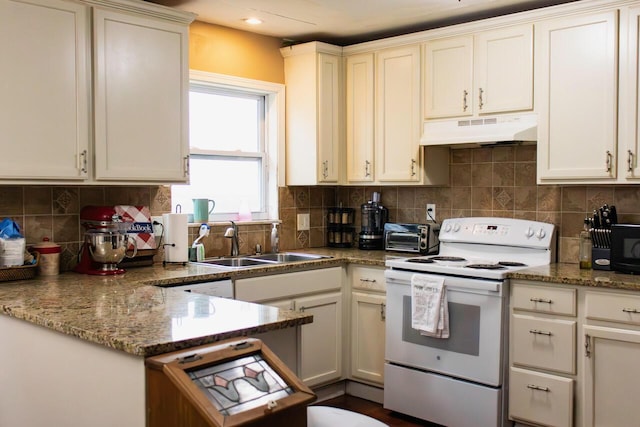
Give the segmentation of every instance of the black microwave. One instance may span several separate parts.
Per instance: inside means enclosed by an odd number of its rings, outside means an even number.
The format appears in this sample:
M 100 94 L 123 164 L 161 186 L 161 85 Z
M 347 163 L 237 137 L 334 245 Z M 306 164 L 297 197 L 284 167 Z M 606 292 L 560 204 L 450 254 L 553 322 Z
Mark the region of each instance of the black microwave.
M 612 224 L 611 229 L 610 268 L 614 271 L 633 274 L 640 274 L 640 224 Z

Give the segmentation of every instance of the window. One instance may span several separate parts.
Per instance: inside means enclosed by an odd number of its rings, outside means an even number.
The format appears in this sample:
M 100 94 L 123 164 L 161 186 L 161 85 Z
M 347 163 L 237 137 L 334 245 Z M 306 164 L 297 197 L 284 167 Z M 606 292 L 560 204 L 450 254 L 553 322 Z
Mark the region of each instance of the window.
M 240 212 L 245 213 L 251 212 L 252 220 L 278 219 L 277 205 L 278 155 L 283 135 L 283 85 L 192 71 L 189 96 L 189 132 L 190 158 L 189 163 L 190 181 L 189 185 L 173 185 L 171 190 L 173 209 L 179 204 L 183 213 L 193 213 L 193 198 L 207 198 L 215 201 L 215 208 L 209 219 L 213 221 L 220 220 L 238 219 Z

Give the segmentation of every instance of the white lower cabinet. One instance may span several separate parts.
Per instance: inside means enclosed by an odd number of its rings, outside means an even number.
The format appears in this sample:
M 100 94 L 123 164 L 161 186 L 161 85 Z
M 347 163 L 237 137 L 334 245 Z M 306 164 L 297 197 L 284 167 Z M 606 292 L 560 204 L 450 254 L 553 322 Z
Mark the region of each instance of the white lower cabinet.
M 384 384 L 385 333 L 386 299 L 384 283 L 384 269 L 380 268 L 351 265 L 349 269 L 349 275 L 351 286 L 351 364 L 350 377 L 355 380 L 380 385 Z
M 638 425 L 640 418 L 640 408 L 637 391 L 640 383 L 640 369 L 636 369 L 640 356 L 640 296 L 628 293 L 587 292 L 585 296 L 585 324 L 583 330 L 585 341 L 583 384 L 583 426 L 590 427 Z
M 560 289 L 528 282 L 512 281 L 511 296 L 510 339 L 509 419 L 535 425 L 546 426 L 569 427 L 573 426 L 575 376 L 577 372 L 576 361 L 576 332 L 577 328 L 576 309 L 577 293 L 575 289 Z
M 343 315 L 341 287 L 342 283 L 342 267 L 334 267 L 326 269 L 305 271 L 235 280 L 236 299 L 269 305 L 288 310 L 304 311 L 314 316 L 313 322 L 302 326 L 301 339 L 299 377 L 309 386 L 315 386 L 342 379 L 343 338 Z

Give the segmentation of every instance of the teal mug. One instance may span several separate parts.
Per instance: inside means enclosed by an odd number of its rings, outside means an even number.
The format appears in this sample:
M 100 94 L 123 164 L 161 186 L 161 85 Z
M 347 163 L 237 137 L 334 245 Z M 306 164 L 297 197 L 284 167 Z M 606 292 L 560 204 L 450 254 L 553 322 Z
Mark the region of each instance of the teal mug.
M 215 201 L 210 199 L 193 199 L 194 209 L 193 215 L 195 224 L 196 223 L 208 222 L 209 216 L 213 211 L 215 206 Z

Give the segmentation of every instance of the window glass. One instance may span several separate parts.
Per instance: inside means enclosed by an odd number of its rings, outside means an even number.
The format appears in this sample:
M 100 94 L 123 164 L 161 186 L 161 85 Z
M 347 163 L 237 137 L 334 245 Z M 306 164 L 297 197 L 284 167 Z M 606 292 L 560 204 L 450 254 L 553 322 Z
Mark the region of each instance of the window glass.
M 183 213 L 193 213 L 193 198 L 207 198 L 215 201 L 215 208 L 209 220 L 238 219 L 238 213 L 249 209 L 254 219 L 266 219 L 268 215 L 267 197 L 269 188 L 265 136 L 265 95 L 236 88 L 229 88 L 192 82 L 189 95 L 189 138 L 190 152 L 189 169 L 190 183 L 186 185 L 172 185 L 172 203 L 174 211 L 179 204 Z

